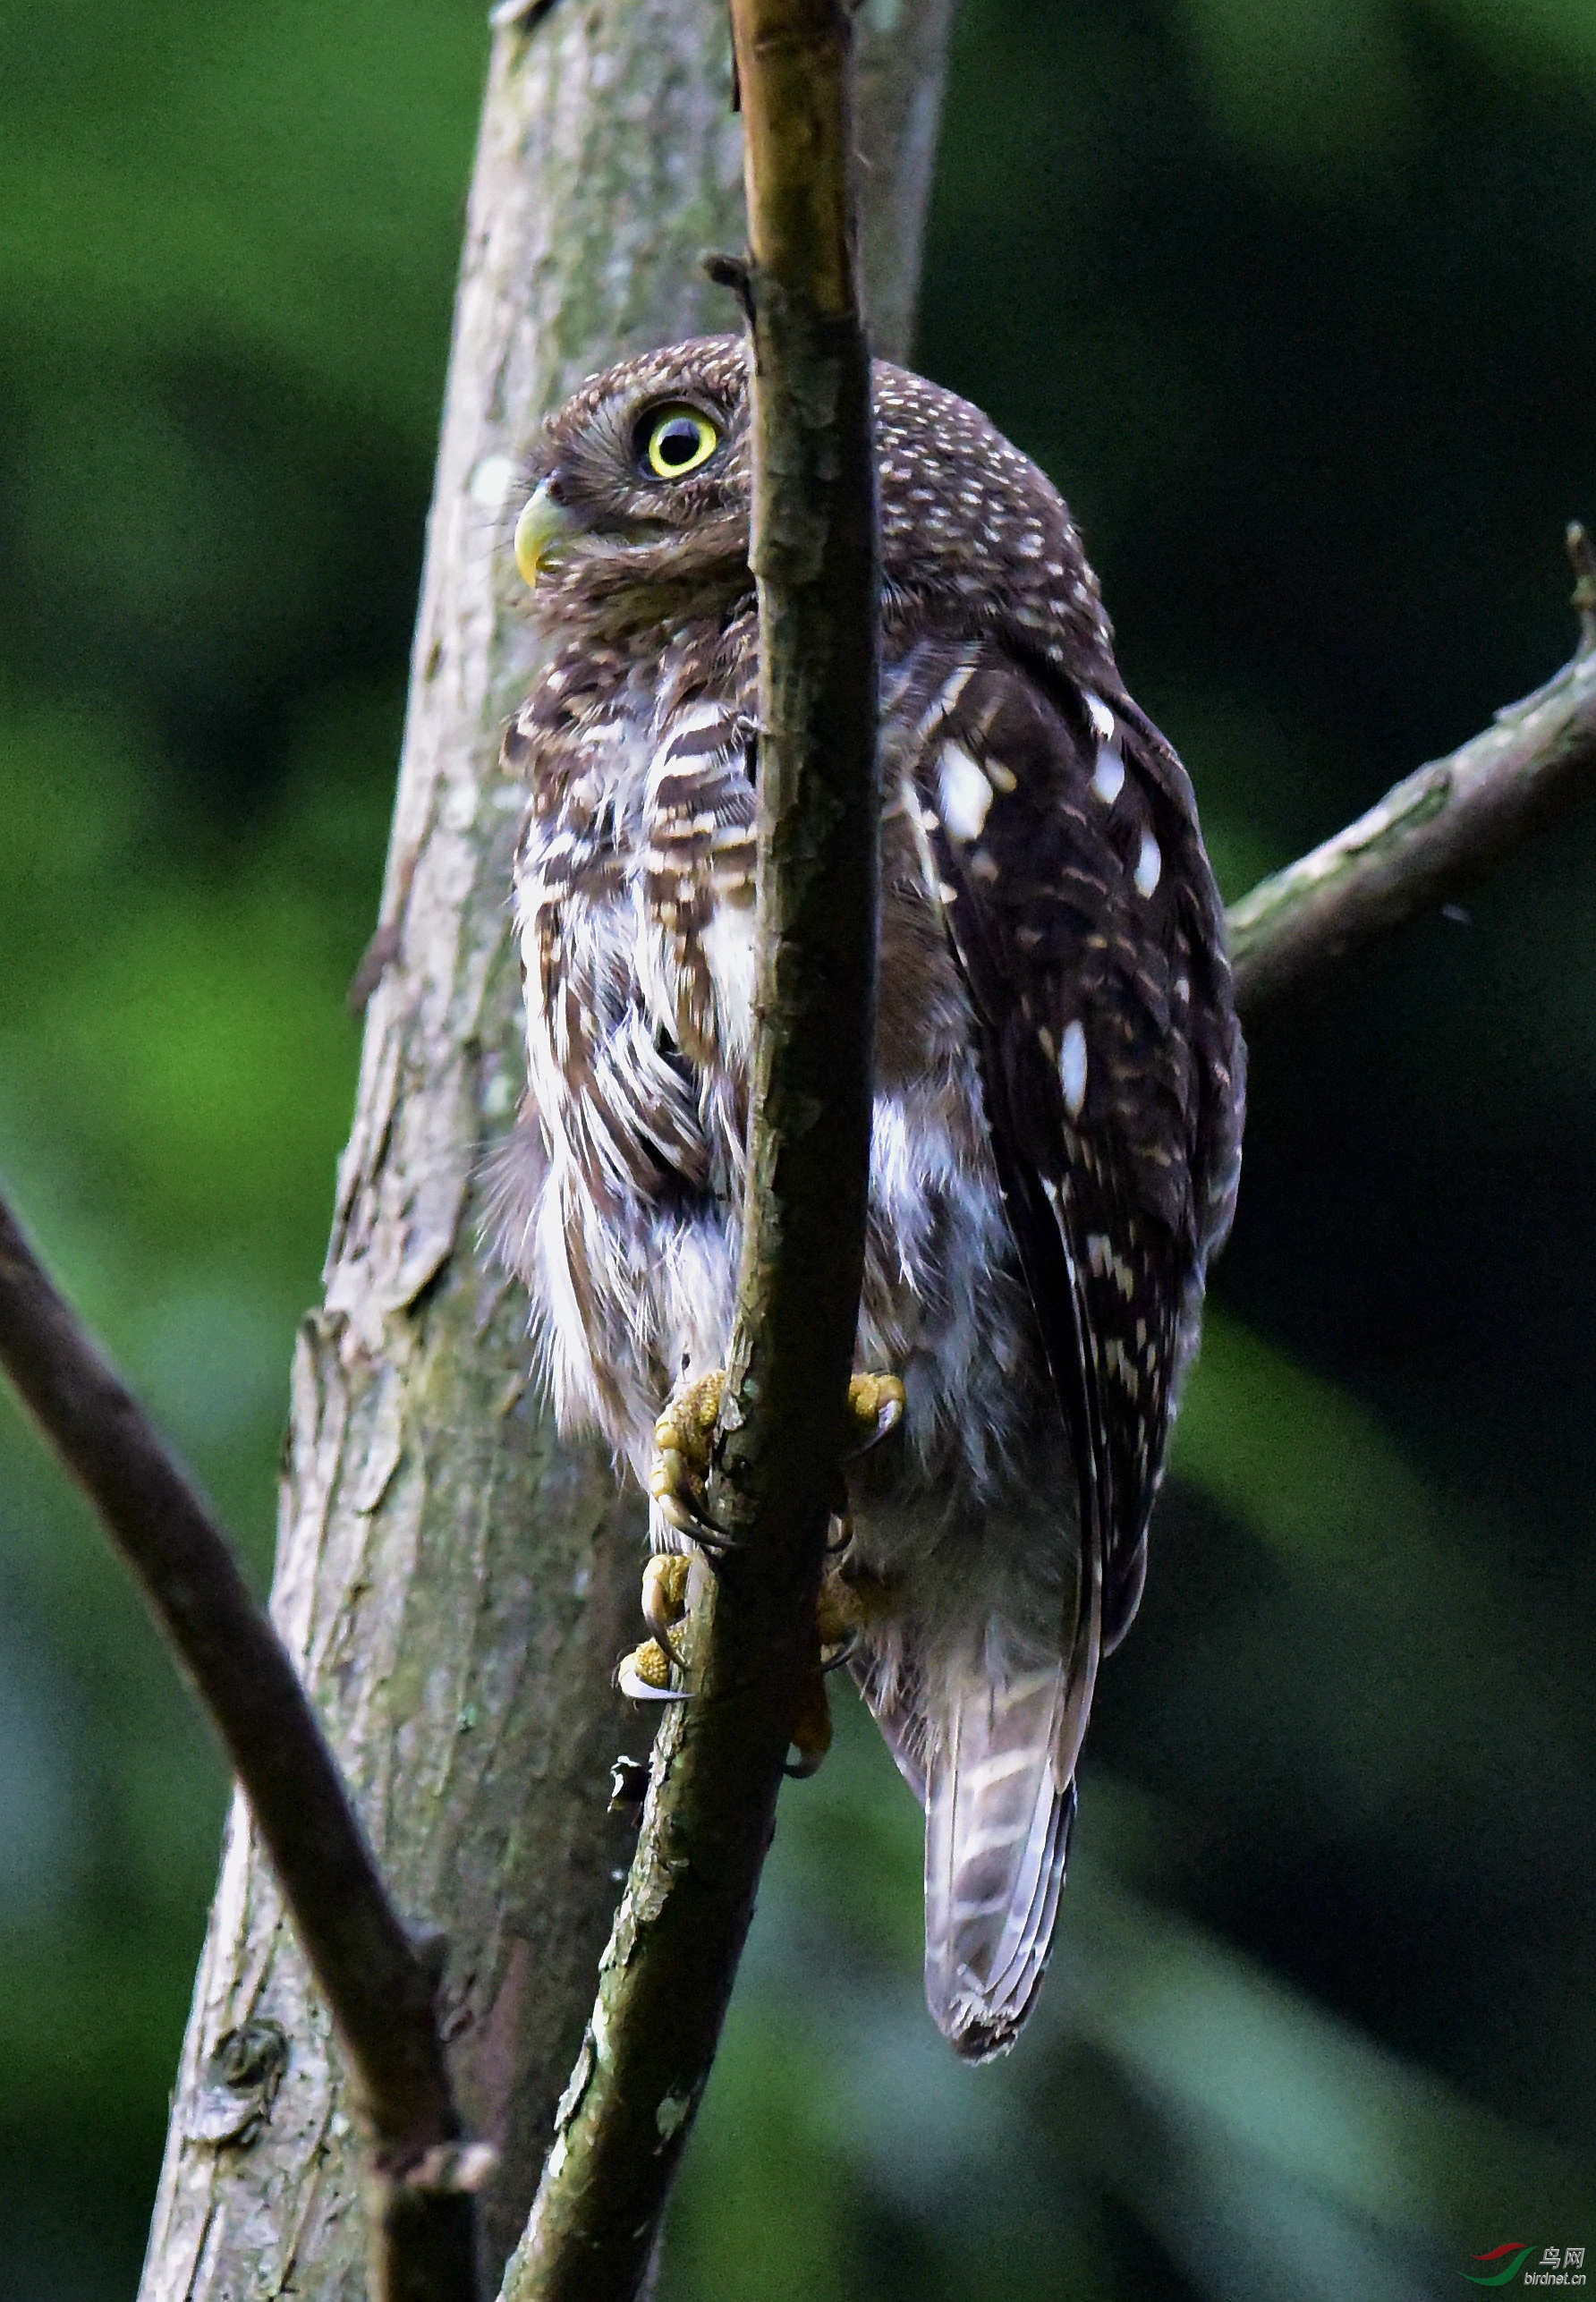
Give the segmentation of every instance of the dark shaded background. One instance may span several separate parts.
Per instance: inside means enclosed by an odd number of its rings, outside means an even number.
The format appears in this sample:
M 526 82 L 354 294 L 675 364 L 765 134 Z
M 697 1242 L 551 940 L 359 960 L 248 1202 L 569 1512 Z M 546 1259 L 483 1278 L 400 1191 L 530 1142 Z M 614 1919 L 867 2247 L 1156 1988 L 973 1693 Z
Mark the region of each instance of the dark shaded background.
M 1244 1206 L 1177 1449 L 1141 1623 L 1105 1678 L 1085 1776 L 1080 1850 L 1043 2014 L 1007 2064 L 956 2069 L 920 2009 L 917 1818 L 856 1718 L 819 1782 L 790 1793 L 743 1988 L 677 2206 L 666 2288 L 675 2302 L 982 2302 L 982 2297 L 1383 2302 L 1462 2293 L 1468 2255 L 1507 2240 L 1596 2247 L 1592 1700 L 1596 1087 L 1595 817 L 1519 858 L 1455 922 L 1429 922 L 1257 1032 Z M 264 1582 L 292 1322 L 314 1293 L 358 1049 L 342 996 L 374 916 L 485 32 L 467 1 L 6 4 L 0 37 L 0 1170 L 56 1262 L 248 1542 Z M 1192 763 L 1227 893 L 1302 848 L 1550 672 L 1572 646 L 1561 523 L 1596 512 L 1596 8 L 1567 0 L 965 0 L 929 256 L 921 364 L 979 401 L 1065 485 L 1104 578 L 1129 678 Z M 128 1591 L 8 1405 L 0 1408 L 0 2294 L 44 2302 L 132 2294 L 217 1844 L 222 1774 Z

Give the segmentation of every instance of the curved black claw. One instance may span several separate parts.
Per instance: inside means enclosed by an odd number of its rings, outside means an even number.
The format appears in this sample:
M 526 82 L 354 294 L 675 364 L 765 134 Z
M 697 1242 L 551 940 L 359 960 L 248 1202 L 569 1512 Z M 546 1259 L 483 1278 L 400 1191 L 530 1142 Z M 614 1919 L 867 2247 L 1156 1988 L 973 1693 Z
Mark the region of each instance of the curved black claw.
M 820 1667 L 823 1674 L 829 1675 L 850 1661 L 860 1643 L 861 1631 L 856 1627 L 849 1630 L 839 1643 L 823 1658 Z
M 711 1562 L 737 1547 L 736 1542 L 700 1516 L 675 1492 L 651 1494 L 651 1507 L 668 1526 L 703 1553 Z
M 686 1614 L 686 1593 L 690 1559 L 682 1553 L 656 1553 L 648 1560 L 642 1578 L 641 1611 L 655 1641 L 673 1664 L 682 1667 L 682 1659 L 671 1635 Z

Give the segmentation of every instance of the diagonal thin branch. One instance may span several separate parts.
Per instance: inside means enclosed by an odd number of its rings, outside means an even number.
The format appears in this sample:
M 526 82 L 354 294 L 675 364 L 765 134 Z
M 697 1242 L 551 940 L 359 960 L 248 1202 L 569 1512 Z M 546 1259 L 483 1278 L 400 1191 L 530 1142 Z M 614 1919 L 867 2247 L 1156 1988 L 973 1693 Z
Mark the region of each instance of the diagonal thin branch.
M 708 2077 L 769 1837 L 802 1675 L 811 1658 L 824 1533 L 836 1495 L 862 1263 L 870 1125 L 877 862 L 878 571 L 868 351 L 857 309 L 849 180 L 848 23 L 838 0 L 731 0 L 743 113 L 751 257 L 744 286 L 753 339 L 754 496 L 751 558 L 760 596 L 761 728 L 752 1119 L 739 1304 L 728 1363 L 712 1506 L 734 1544 L 713 1578 L 700 1567 L 686 1655 L 695 1698 L 670 1717 L 658 1737 L 641 1839 L 600 1973 L 598 2001 L 527 2231 L 505 2277 L 506 2302 L 624 2302 L 645 2278 L 674 2172 Z
M 1238 1000 L 1249 1021 L 1286 993 L 1369 941 L 1393 930 L 1471 886 L 1537 832 L 1556 822 L 1596 793 L 1596 559 L 1583 529 L 1575 522 L 1568 531 L 1568 547 L 1577 580 L 1573 600 L 1581 620 L 1581 641 L 1573 660 L 1541 689 L 1498 713 L 1493 725 L 1448 756 L 1422 767 L 1395 787 L 1361 819 L 1290 866 L 1267 879 L 1229 910 L 1228 922 Z
M 476 2302 L 474 2182 L 484 2170 L 484 2153 L 463 2141 L 434 2014 L 438 1946 L 412 1940 L 394 1909 L 311 1706 L 271 1623 L 250 1593 L 228 1542 L 139 1406 L 48 1278 L 9 1208 L 0 1200 L 0 1360 L 68 1470 L 88 1494 L 184 1668 L 242 1786 L 352 2065 L 362 2106 L 375 2133 L 371 2199 L 380 2302 Z

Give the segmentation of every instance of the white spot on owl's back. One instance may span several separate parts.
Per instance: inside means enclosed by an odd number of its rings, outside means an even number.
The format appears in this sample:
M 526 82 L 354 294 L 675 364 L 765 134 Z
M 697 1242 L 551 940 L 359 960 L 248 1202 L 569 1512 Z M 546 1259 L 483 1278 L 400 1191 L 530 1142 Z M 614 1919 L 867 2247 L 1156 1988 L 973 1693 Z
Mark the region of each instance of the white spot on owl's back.
M 1117 748 L 1110 743 L 1105 743 L 1099 752 L 1092 780 L 1092 789 L 1105 805 L 1112 806 L 1124 786 L 1125 774 L 1123 759 Z
M 973 841 L 981 832 L 993 796 L 992 786 L 978 763 L 958 743 L 945 743 L 939 756 L 938 770 L 941 820 L 950 837 L 961 842 Z
M 950 717 L 972 674 L 973 661 L 958 665 L 944 682 L 918 722 L 915 732 L 917 736 L 924 736 L 939 722 Z
M 1092 732 L 1100 746 L 1112 742 L 1116 730 L 1114 716 L 1102 699 L 1092 691 L 1085 690 L 1083 696 Z
M 1143 898 L 1150 898 L 1158 886 L 1161 871 L 1161 854 L 1158 842 L 1150 831 L 1143 831 L 1140 853 L 1133 877 L 1135 887 Z
M 1083 1107 L 1087 1080 L 1088 1057 L 1083 1025 L 1076 1019 L 1071 1021 L 1065 1031 L 1059 1059 L 1060 1078 L 1066 1109 L 1073 1118 L 1078 1118 Z

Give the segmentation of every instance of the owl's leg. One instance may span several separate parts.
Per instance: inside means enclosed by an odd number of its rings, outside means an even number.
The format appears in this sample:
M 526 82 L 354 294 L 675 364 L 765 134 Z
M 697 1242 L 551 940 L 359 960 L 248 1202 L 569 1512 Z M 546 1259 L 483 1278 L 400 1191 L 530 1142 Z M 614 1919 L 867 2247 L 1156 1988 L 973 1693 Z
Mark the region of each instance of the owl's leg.
M 685 1690 L 671 1687 L 671 1665 L 677 1659 L 670 1635 L 685 1613 L 690 1553 L 658 1546 L 689 1542 L 712 1560 L 726 1550 L 726 1539 L 707 1522 L 707 1493 L 714 1438 L 724 1389 L 724 1372 L 717 1369 L 677 1387 L 655 1428 L 656 1450 L 648 1482 L 656 1550 L 643 1575 L 642 1611 L 655 1636 L 622 1660 L 615 1682 L 632 1700 L 684 1700 Z M 832 1568 L 828 1573 L 817 1608 L 815 1659 L 804 1682 L 794 1737 L 800 1759 L 792 1772 L 812 1774 L 828 1748 L 832 1734 L 823 1673 L 845 1660 L 862 1621 L 856 1587 Z M 848 1397 L 849 1458 L 869 1450 L 897 1425 L 904 1412 L 904 1386 L 892 1374 L 866 1373 L 851 1377 Z M 827 1546 L 830 1558 L 846 1550 L 849 1533 L 845 1506 L 841 1498 L 835 1518 L 839 1538 Z

